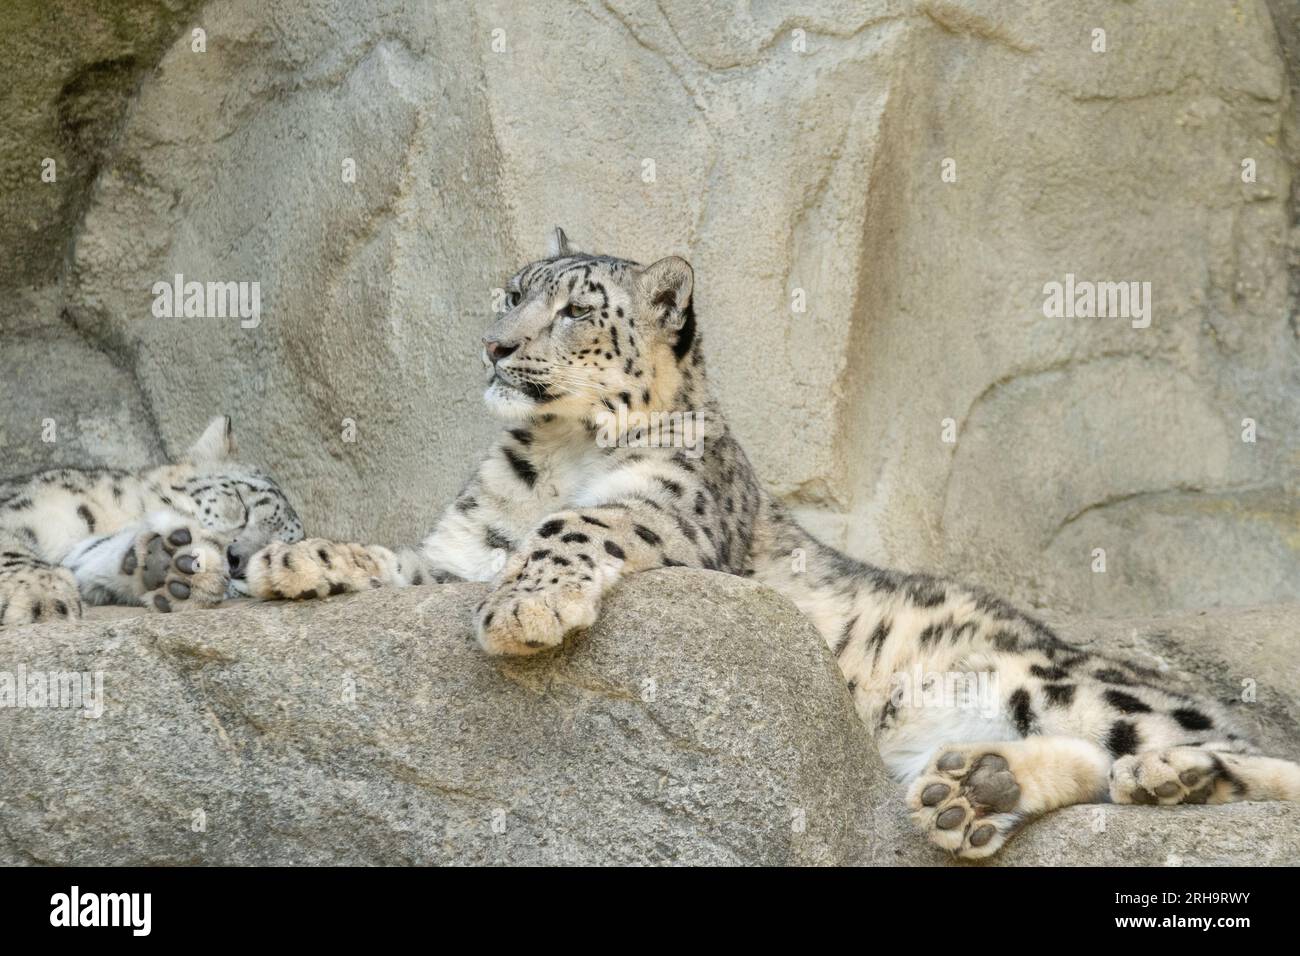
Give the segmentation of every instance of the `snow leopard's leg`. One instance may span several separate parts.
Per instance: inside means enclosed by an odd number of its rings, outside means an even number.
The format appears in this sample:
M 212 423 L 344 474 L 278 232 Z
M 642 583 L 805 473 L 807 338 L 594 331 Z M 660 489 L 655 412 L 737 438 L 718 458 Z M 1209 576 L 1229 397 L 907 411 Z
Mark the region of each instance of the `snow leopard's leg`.
M 912 784 L 905 799 L 914 819 L 933 843 L 967 860 L 991 856 L 1028 820 L 1061 806 L 1104 800 L 1111 756 L 1091 742 L 1075 737 L 1033 736 L 1021 740 L 941 746 L 927 769 Z
M 543 520 L 515 550 L 477 614 L 480 646 L 492 654 L 528 654 L 559 645 L 567 633 L 589 627 L 597 619 L 603 594 L 626 574 L 652 568 L 678 566 L 704 566 L 698 538 L 693 541 L 684 534 L 685 525 L 664 508 L 637 499 L 627 503 L 558 512 Z
M 1115 761 L 1110 771 L 1109 792 L 1114 803 L 1137 804 L 1218 804 L 1249 800 L 1259 801 L 1272 800 L 1300 801 L 1300 765 L 1284 759 L 1234 752 L 1226 741 L 1222 745 L 1178 746 L 1124 756 Z
M 291 544 L 274 542 L 253 556 L 249 564 L 246 583 L 252 596 L 265 600 L 304 600 L 383 587 L 405 587 L 453 580 L 452 576 L 438 571 L 420 551 L 407 548 L 396 553 L 382 546 L 335 542 L 320 538 L 311 538 Z
M 0 530 L 0 627 L 81 618 L 83 609 L 76 581 L 71 572 L 42 560 L 20 539 Z
M 450 524 L 470 522 L 459 503 L 467 498 L 464 491 L 456 503 L 448 509 L 436 531 L 418 548 L 404 548 L 395 552 L 382 546 L 337 542 L 321 538 L 308 539 L 291 544 L 274 542 L 252 556 L 246 574 L 247 589 L 252 596 L 262 600 L 297 600 L 312 599 L 385 587 L 406 587 L 460 580 L 464 578 L 431 558 L 430 546 Z M 482 538 L 482 529 L 476 529 L 476 537 Z
M 211 607 L 225 598 L 229 579 L 225 555 L 226 543 L 194 522 L 172 513 L 160 512 L 143 521 L 111 534 L 87 538 L 74 547 L 63 560 L 63 565 L 74 573 L 84 599 L 94 604 L 138 604 L 161 614 L 186 608 Z

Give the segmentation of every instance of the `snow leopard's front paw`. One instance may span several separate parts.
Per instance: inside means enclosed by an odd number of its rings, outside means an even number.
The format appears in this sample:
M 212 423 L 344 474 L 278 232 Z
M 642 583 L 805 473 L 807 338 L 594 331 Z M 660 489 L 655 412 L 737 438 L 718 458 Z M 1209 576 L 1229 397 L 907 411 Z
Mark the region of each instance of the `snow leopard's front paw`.
M 158 613 L 169 613 L 176 610 L 216 606 L 224 599 L 229 581 L 224 543 L 194 523 L 175 521 L 141 533 L 122 558 L 121 573 L 135 581 L 135 592 L 143 606 Z
M 1013 768 L 1005 756 L 982 747 L 953 746 L 941 749 L 927 770 L 912 784 L 907 797 L 907 804 L 915 821 L 927 834 L 932 842 L 964 859 L 982 858 L 994 854 L 1023 822 L 1021 787 Z
M 326 539 L 313 538 L 290 544 L 275 541 L 251 557 L 247 574 L 247 586 L 253 596 L 263 600 L 304 600 L 366 590 L 399 583 L 398 561 L 387 548 L 333 542 Z
M 519 574 L 507 577 L 488 597 L 478 610 L 478 640 L 484 650 L 493 655 L 528 655 L 559 646 L 567 634 L 590 627 L 597 619 L 600 603 L 600 588 L 596 582 L 576 574 L 555 574 L 539 561 L 536 567 L 525 565 Z
M 74 620 L 82 617 L 83 611 L 76 580 L 69 570 L 34 561 L 19 562 L 6 556 L 7 567 L 0 571 L 0 627 L 64 620 Z

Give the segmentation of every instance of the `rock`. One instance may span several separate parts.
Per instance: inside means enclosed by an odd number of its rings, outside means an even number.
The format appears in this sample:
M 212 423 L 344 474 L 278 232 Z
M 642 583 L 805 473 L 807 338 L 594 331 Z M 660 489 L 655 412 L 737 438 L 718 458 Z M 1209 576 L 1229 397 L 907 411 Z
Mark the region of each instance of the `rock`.
M 143 468 L 161 461 L 164 455 L 153 429 L 146 401 L 129 371 L 115 364 L 106 354 L 88 345 L 69 329 L 57 326 L 5 335 L 0 354 L 0 446 L 5 452 L 0 478 L 29 474 L 55 467 L 114 466 L 124 468 Z
M 1002 865 L 1095 866 L 1294 866 L 1300 863 L 1300 803 L 1244 803 L 1213 807 L 1197 806 L 1162 808 L 1100 805 L 1068 807 L 1047 816 L 1017 836 L 994 862 Z
M 22 290 L 46 288 L 58 284 L 73 235 L 100 169 L 109 162 L 117 132 L 138 86 L 202 5 L 202 0 L 13 0 L 6 4 L 4 33 L 0 33 L 0 57 L 9 67 L 3 92 L 5 124 L 0 133 L 0 247 L 6 255 L 0 280 L 0 332 L 29 319 Z
M 120 353 L 109 335 L 90 341 L 69 328 L 62 316 L 64 269 L 100 170 L 111 162 L 117 135 L 137 88 L 201 5 L 200 0 L 13 0 L 5 5 L 5 29 L 0 32 L 0 60 L 7 64 L 0 135 L 0 313 L 0 479 L 56 467 L 106 465 L 133 468 L 160 463 L 164 455 L 148 401 L 134 375 L 132 355 Z
M 559 221 L 580 246 L 646 259 L 676 251 L 695 262 L 700 320 L 717 389 L 762 476 L 831 540 L 877 563 L 946 572 L 979 581 L 1029 605 L 1098 615 L 1300 601 L 1298 361 L 1300 21 L 1288 0 L 1117 5 L 1101 14 L 1072 0 L 1046 0 L 1014 16 L 987 0 L 884 0 L 756 6 L 631 0 L 585 8 L 488 0 L 468 12 L 408 1 L 92 3 L 83 17 L 28 0 L 0 39 L 0 53 L 21 66 L 7 100 L 17 121 L 0 130 L 0 253 L 15 266 L 0 299 L 0 346 L 20 322 L 72 327 L 143 399 L 123 406 L 122 457 L 141 447 L 177 452 L 212 413 L 234 414 L 243 449 L 282 478 L 314 533 L 410 544 L 454 495 L 494 426 L 480 410 L 477 342 L 503 281 Z M 190 279 L 260 282 L 261 324 L 152 317 L 150 287 L 179 273 Z M 1045 317 L 1043 287 L 1069 274 L 1083 280 L 1151 282 L 1151 323 Z M 42 408 L 27 401 L 0 411 L 6 441 L 31 443 L 22 460 L 54 463 L 62 453 L 32 439 Z M 15 394 L 61 383 L 62 352 L 17 370 Z M 68 156 L 68 175 L 47 188 L 34 180 L 43 155 Z M 46 401 L 77 431 L 78 383 Z M 193 50 L 193 27 L 206 31 L 206 51 Z
M 106 608 L 84 623 L 0 630 L 0 670 L 103 672 L 103 714 L 88 720 L 68 709 L 1 709 L 0 864 L 760 864 L 935 865 L 950 861 L 911 829 L 899 787 L 884 774 L 829 653 L 786 599 L 748 580 L 701 571 L 671 570 L 638 574 L 611 596 L 599 625 L 552 656 L 522 661 L 487 659 L 474 644 L 468 622 L 484 587 L 465 584 L 376 592 L 297 605 L 259 605 L 159 616 Z M 1300 863 L 1300 804 L 1245 804 L 1226 807 L 1071 807 L 1030 825 L 994 862 L 1008 864 L 1150 865 Z M 1258 672 L 1255 699 L 1273 753 L 1296 757 L 1294 668 L 1270 651 L 1300 620 L 1299 607 L 1135 622 L 1081 622 L 1070 631 L 1092 642 L 1162 659 L 1175 680 L 1191 665 L 1224 664 L 1214 688 L 1234 688 L 1236 673 Z
M 520 661 L 489 660 L 475 646 L 469 626 L 482 586 L 458 585 L 373 593 L 297 606 L 263 606 L 0 631 L 0 669 L 103 671 L 106 703 L 100 719 L 85 719 L 68 710 L 1 710 L 0 758 L 7 771 L 0 793 L 0 862 L 173 864 L 628 863 L 725 864 L 841 864 L 860 852 L 859 808 L 889 801 L 890 793 L 821 640 L 782 597 L 743 580 L 705 571 L 644 574 L 611 602 L 602 624 L 555 659 Z

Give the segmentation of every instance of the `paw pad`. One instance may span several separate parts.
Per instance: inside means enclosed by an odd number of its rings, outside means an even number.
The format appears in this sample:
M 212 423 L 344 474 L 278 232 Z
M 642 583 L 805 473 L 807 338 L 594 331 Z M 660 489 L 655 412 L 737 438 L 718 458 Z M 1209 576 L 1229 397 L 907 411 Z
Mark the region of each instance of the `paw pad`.
M 922 794 L 922 805 L 930 807 L 936 806 L 940 803 L 948 796 L 952 788 L 946 784 L 940 783 L 936 783 L 930 785 L 925 788 Z
M 215 605 L 224 598 L 229 579 L 223 544 L 198 531 L 184 526 L 158 532 L 147 532 L 138 538 L 136 544 L 123 558 L 122 573 L 138 578 L 144 606 L 160 613 L 169 613 L 182 607 Z
M 965 762 L 965 756 L 961 753 L 957 751 L 952 751 L 945 754 L 941 757 L 936 765 L 938 770 L 949 772 L 957 770 L 964 766 Z
M 971 795 L 976 803 L 999 812 L 1008 812 L 1015 808 L 1020 798 L 1020 788 L 1008 768 L 1007 761 L 997 754 L 985 754 L 977 763 L 967 779 L 967 786 Z
M 961 825 L 965 819 L 966 813 L 965 809 L 958 807 L 951 807 L 940 813 L 936 818 L 935 825 L 940 829 L 949 830 Z
M 1183 746 L 1125 756 L 1114 762 L 1110 771 L 1110 795 L 1114 803 L 1148 805 L 1203 804 L 1217 795 L 1215 789 L 1221 778 L 1222 771 L 1213 754 L 1197 747 Z
M 962 857 L 975 858 L 986 856 L 996 851 L 1020 824 L 1021 788 L 1007 758 L 998 753 L 951 749 L 938 753 L 929 770 L 915 781 L 909 793 L 908 803 L 918 824 L 929 833 L 932 842 Z

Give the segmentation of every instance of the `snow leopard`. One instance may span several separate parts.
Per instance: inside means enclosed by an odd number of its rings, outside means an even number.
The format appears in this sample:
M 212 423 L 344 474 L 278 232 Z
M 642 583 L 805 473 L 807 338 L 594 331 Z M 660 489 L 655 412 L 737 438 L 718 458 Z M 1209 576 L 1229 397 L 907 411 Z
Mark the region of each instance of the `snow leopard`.
M 183 459 L 173 464 L 134 472 L 118 468 L 52 469 L 27 477 L 0 481 L 0 626 L 79 619 L 86 604 L 132 604 L 159 613 L 210 606 L 245 592 L 243 583 L 249 559 L 271 541 L 290 543 L 303 539 L 303 525 L 278 484 L 259 470 L 236 462 L 237 449 L 229 416 L 214 417 Z
M 1068 804 L 1109 800 L 1121 804 L 1221 803 L 1240 800 L 1300 799 L 1300 765 L 1261 754 L 1241 733 L 1220 703 L 1177 693 L 1150 669 L 1070 644 L 1034 617 L 977 588 L 931 575 L 884 569 L 852 558 L 816 540 L 762 487 L 709 388 L 690 263 L 673 255 L 646 265 L 612 256 L 580 253 L 557 228 L 544 258 L 522 267 L 505 285 L 504 309 L 482 338 L 487 404 L 504 424 L 500 437 L 421 546 L 396 553 L 381 546 L 313 540 L 273 543 L 253 558 L 247 583 L 257 597 L 303 599 L 372 588 L 454 580 L 492 582 L 475 620 L 478 641 L 489 655 L 527 655 L 551 649 L 596 622 L 604 596 L 628 575 L 648 569 L 686 567 L 750 577 L 787 595 L 820 632 L 887 767 L 903 784 L 912 818 L 931 842 L 965 860 L 990 856 L 1032 818 Z M 900 692 L 914 675 L 980 674 L 988 706 Z

